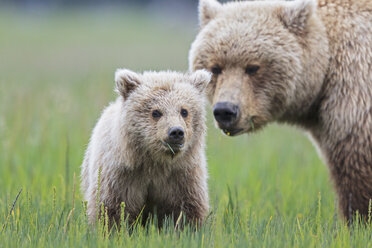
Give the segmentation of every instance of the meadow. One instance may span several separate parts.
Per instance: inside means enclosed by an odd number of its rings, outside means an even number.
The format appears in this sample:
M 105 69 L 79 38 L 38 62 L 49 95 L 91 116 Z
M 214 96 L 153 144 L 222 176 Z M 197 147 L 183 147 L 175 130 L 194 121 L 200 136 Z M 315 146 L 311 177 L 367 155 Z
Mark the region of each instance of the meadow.
M 0 14 L 0 247 L 113 247 L 117 246 L 136 247 L 372 247 L 371 224 L 362 225 L 356 220 L 349 229 L 337 212 L 337 202 L 328 170 L 317 154 L 316 149 L 302 131 L 295 128 L 273 124 L 259 133 L 232 138 L 224 136 L 215 128 L 209 106 L 207 150 L 209 172 L 210 214 L 205 225 L 196 231 L 186 228 L 182 231 L 176 231 L 170 223 L 159 231 L 152 222 L 144 228 L 137 226 L 130 235 L 126 228 L 110 233 L 100 226 L 93 228 L 88 225 L 80 190 L 80 166 L 91 131 L 103 108 L 116 98 L 113 79 L 116 68 L 127 67 L 137 71 L 167 69 L 186 71 L 188 50 L 197 32 L 196 22 L 175 21 L 136 10 L 76 10 L 35 13 L 1 9 Z

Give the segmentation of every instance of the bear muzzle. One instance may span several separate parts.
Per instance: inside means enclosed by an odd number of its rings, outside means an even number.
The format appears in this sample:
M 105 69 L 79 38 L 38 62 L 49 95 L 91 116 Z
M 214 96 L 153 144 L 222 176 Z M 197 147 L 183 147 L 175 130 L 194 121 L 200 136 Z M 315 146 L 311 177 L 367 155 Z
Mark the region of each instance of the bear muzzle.
M 242 130 L 237 130 L 235 127 L 239 119 L 239 106 L 230 102 L 218 102 L 213 106 L 213 111 L 214 117 L 220 129 L 224 130 L 225 134 L 229 133 L 232 135 L 236 134 Z
M 179 152 L 184 146 L 185 140 L 185 133 L 182 127 L 173 127 L 168 130 L 168 134 L 167 138 L 163 141 L 162 142 L 163 145 L 173 153 Z
M 182 143 L 183 145 L 184 139 L 184 130 L 180 127 L 173 127 L 169 129 L 168 134 L 168 139 L 169 143 L 174 144 L 178 144 Z

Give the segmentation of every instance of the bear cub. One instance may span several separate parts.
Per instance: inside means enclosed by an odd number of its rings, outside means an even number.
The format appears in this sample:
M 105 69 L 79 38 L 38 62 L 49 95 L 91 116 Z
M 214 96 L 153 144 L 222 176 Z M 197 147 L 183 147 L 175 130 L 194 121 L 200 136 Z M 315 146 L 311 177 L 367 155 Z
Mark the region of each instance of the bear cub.
M 202 223 L 208 212 L 207 169 L 205 151 L 205 143 L 206 125 L 204 91 L 211 78 L 210 72 L 200 70 L 190 74 L 183 74 L 169 71 L 165 72 L 147 72 L 140 74 L 124 69 L 118 69 L 115 76 L 116 88 L 119 97 L 105 109 L 94 129 L 83 161 L 81 174 L 84 197 L 87 202 L 87 212 L 90 223 L 95 223 L 97 219 L 97 198 L 98 178 L 100 179 L 99 190 L 99 208 L 103 204 L 109 220 L 109 226 L 120 223 L 121 209 L 121 203 L 125 204 L 125 216 L 131 224 L 141 215 L 144 224 L 147 219 L 156 215 L 160 227 L 164 222 L 165 218 L 173 218 L 175 223 L 181 214 L 187 223 L 198 225 Z

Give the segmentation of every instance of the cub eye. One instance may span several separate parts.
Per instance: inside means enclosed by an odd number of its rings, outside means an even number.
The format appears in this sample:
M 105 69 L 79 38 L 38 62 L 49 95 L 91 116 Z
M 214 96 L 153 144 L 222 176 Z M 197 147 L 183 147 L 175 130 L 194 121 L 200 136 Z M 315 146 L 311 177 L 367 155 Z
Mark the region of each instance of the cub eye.
M 211 69 L 211 71 L 214 75 L 218 75 L 222 73 L 222 68 L 220 66 L 216 65 L 217 66 L 213 66 Z
M 253 75 L 253 74 L 257 73 L 257 72 L 260 68 L 260 66 L 256 65 L 248 65 L 245 70 L 245 73 L 249 75 Z
M 152 117 L 155 119 L 159 119 L 162 115 L 162 113 L 158 110 L 154 110 L 152 113 Z
M 181 109 L 181 116 L 185 118 L 188 116 L 188 111 L 185 109 Z

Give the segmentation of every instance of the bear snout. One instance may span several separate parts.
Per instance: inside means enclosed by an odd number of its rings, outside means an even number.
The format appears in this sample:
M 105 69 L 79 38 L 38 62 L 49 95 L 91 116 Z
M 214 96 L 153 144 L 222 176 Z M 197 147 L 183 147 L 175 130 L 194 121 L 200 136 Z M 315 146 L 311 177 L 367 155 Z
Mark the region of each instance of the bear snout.
M 171 144 L 175 144 L 182 145 L 184 142 L 184 131 L 182 127 L 173 127 L 169 129 L 168 134 L 168 142 Z
M 218 102 L 214 105 L 213 109 L 214 119 L 218 122 L 220 128 L 225 129 L 231 129 L 236 123 L 238 119 L 239 110 L 239 106 L 230 102 Z

